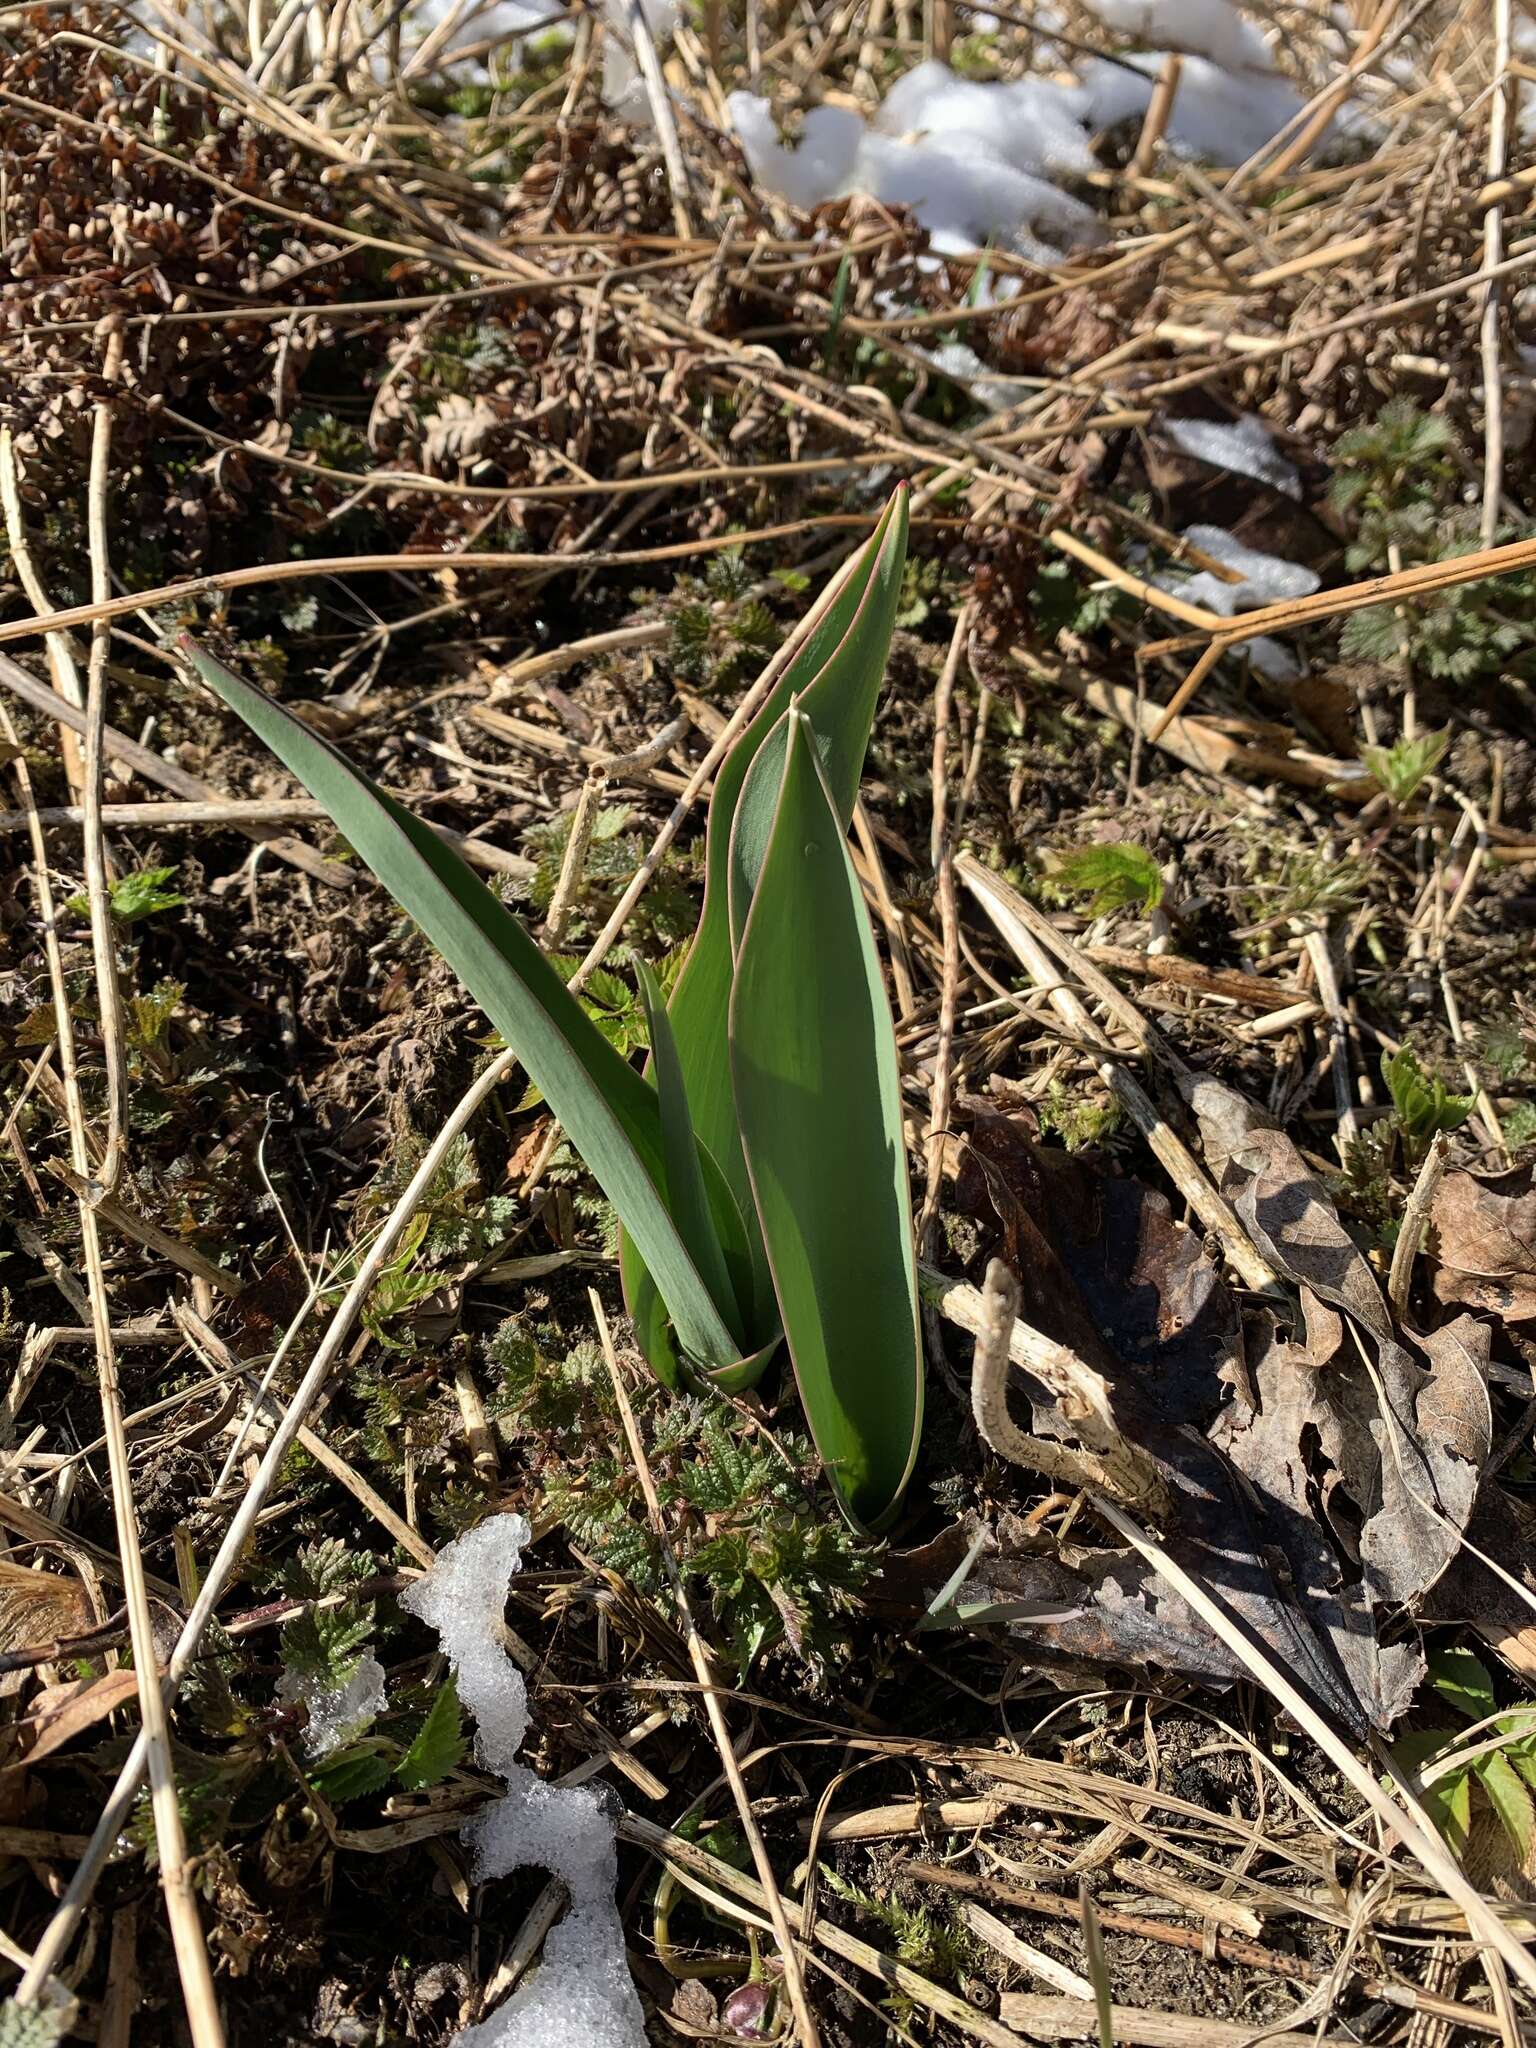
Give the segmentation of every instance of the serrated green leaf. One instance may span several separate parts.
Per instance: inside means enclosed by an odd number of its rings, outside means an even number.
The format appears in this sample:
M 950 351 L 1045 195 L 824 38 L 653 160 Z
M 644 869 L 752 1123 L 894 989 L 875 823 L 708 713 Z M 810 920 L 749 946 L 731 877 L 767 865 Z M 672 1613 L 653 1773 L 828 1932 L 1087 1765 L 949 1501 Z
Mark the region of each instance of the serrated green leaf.
M 389 1747 L 376 1737 L 366 1739 L 337 1752 L 311 1768 L 309 1775 L 315 1787 L 330 1804 L 337 1805 L 377 1792 L 390 1782 L 392 1771 Z
M 1345 657 L 1379 661 L 1390 660 L 1400 652 L 1403 639 L 1403 628 L 1397 613 L 1392 607 L 1383 605 L 1364 608 L 1346 618 L 1340 636 L 1340 650 Z
M 1523 1865 L 1529 1857 L 1536 1828 L 1536 1813 L 1530 1792 L 1508 1758 L 1500 1752 L 1494 1751 L 1476 1760 L 1474 1767 L 1478 1781 L 1519 1860 Z
M 1463 1648 L 1439 1648 L 1430 1653 L 1427 1664 L 1429 1682 L 1436 1693 L 1453 1705 L 1470 1720 L 1479 1721 L 1497 1713 L 1497 1702 L 1491 1676 L 1475 1653 Z
M 186 899 L 176 888 L 168 886 L 176 875 L 175 866 L 155 866 L 124 875 L 111 885 L 110 906 L 112 915 L 122 923 L 131 923 L 148 916 L 184 905 Z
M 629 1231 L 664 1301 L 685 1352 L 708 1370 L 738 1362 L 745 1348 L 700 1275 L 665 1201 L 662 1131 L 655 1090 L 611 1047 L 515 917 L 450 849 L 311 729 L 184 637 L 181 643 L 206 683 L 264 740 L 329 812 L 353 847 L 442 954 L 521 1060 Z
M 1094 917 L 1133 906 L 1149 912 L 1160 905 L 1164 890 L 1163 877 L 1153 857 L 1143 848 L 1125 841 L 1081 846 L 1055 855 L 1048 878 L 1053 889 L 1069 894 L 1089 894 L 1092 898 L 1089 908 Z
M 1471 1825 L 1471 1773 L 1459 1770 L 1426 1786 L 1421 1796 L 1422 1805 L 1459 1860 L 1464 1856 L 1470 1839 Z
M 916 1274 L 894 1029 L 862 896 L 809 717 L 795 705 L 785 714 L 781 787 L 737 960 L 730 1010 L 731 1069 L 743 1148 L 792 1363 L 814 1440 L 846 1513 L 860 1527 L 876 1529 L 895 1511 L 915 1458 L 923 1402 Z
M 465 1751 L 461 1709 L 454 1677 L 450 1671 L 439 1688 L 425 1719 L 394 1772 L 397 1780 L 406 1791 L 419 1791 L 441 1782 L 463 1759 Z

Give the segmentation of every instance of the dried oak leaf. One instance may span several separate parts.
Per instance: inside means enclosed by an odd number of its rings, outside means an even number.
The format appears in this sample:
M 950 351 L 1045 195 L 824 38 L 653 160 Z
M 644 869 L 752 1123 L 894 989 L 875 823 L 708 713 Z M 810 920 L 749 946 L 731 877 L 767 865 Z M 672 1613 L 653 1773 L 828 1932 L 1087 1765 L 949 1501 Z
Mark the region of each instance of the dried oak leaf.
M 1026 1317 L 1056 1341 L 1070 1345 L 1109 1385 L 1116 1422 L 1164 1473 L 1173 1505 L 1165 1536 L 1170 1553 L 1279 1659 L 1314 1700 L 1357 1736 L 1390 1725 L 1410 1701 L 1422 1666 L 1417 1646 L 1390 1638 L 1398 1610 L 1420 1603 L 1458 1551 L 1491 1443 L 1486 1331 L 1468 1317 L 1425 1340 L 1423 1365 L 1400 1343 L 1370 1269 L 1290 1141 L 1232 1091 L 1195 1077 L 1188 1086 L 1214 1173 L 1261 1250 L 1300 1291 L 1303 1322 L 1294 1335 L 1262 1313 L 1247 1357 L 1235 1302 L 1199 1243 L 1152 1190 L 1034 1144 L 1018 1123 L 975 1103 L 957 1205 L 998 1219 L 1004 1255 L 1020 1274 Z M 997 1551 L 977 1561 L 972 1589 L 995 1601 L 1076 1598 L 1076 1612 L 1019 1630 L 1047 1669 L 1072 1660 L 1157 1667 L 1209 1680 L 1244 1674 L 1232 1642 L 1214 1635 L 1130 1554 L 1100 1550 L 1043 1558 L 1036 1542 L 1001 1532 Z M 1031 1388 L 1038 1435 L 1060 1428 L 1040 1388 Z
M 1481 1470 L 1491 1448 L 1491 1412 L 1477 1344 L 1443 1334 L 1424 1343 L 1430 1366 L 1419 1366 L 1398 1339 L 1371 1270 L 1291 1141 L 1234 1091 L 1203 1077 L 1191 1077 L 1185 1091 L 1199 1121 L 1208 1164 L 1259 1248 L 1282 1275 L 1343 1314 L 1345 1342 L 1320 1368 L 1316 1393 L 1321 1412 L 1337 1423 L 1329 1455 L 1360 1516 L 1358 1550 L 1366 1595 L 1375 1604 L 1411 1604 L 1427 1593 L 1455 1555 L 1475 1501 Z
M 1280 1658 L 1317 1704 L 1359 1734 L 1398 1708 L 1333 1641 L 1334 1613 L 1313 1607 L 1307 1587 L 1324 1576 L 1320 1566 L 1298 1580 L 1289 1552 L 1309 1555 L 1318 1538 L 1309 1502 L 1270 1497 L 1235 1471 L 1220 1434 L 1234 1393 L 1241 1416 L 1252 1414 L 1242 1332 L 1235 1301 L 1196 1233 L 1174 1219 L 1164 1198 L 1142 1185 L 1033 1144 L 1019 1124 L 972 1102 L 970 1144 L 956 1193 L 961 1207 L 983 1195 L 1002 1225 L 1003 1254 L 1020 1274 L 1024 1316 L 1049 1336 L 1074 1348 L 1110 1387 L 1115 1419 L 1125 1434 L 1158 1463 L 1174 1505 L 1165 1540 L 1172 1555 Z M 1026 1555 L 1005 1539 L 972 1575 L 996 1602 L 1065 1597 L 1074 1585 L 1081 1610 L 1071 1618 L 1022 1630 L 1043 1666 L 1085 1661 L 1162 1669 L 1211 1682 L 1244 1676 L 1244 1662 L 1132 1552 L 1075 1552 L 1065 1577 L 1063 1561 Z M 1050 1403 L 1032 1388 L 1036 1434 L 1060 1434 Z M 1318 1344 L 1336 1343 L 1342 1320 L 1315 1303 Z
M 1536 1319 L 1536 1169 L 1526 1166 L 1487 1180 L 1459 1170 L 1447 1174 L 1438 1188 L 1431 1210 L 1436 1266 L 1434 1285 L 1437 1299 L 1494 1313 L 1507 1323 Z

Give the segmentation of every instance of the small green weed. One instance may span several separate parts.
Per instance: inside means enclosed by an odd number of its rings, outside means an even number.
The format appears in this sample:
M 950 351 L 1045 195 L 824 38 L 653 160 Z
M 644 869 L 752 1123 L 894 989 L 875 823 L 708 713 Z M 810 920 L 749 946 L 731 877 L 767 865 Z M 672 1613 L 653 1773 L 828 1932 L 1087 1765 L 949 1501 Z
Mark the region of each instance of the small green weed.
M 1054 641 L 1064 630 L 1085 636 L 1106 624 L 1120 605 L 1122 594 L 1111 588 L 1085 588 L 1068 562 L 1052 560 L 1042 563 L 1030 593 L 1030 603 L 1036 625 L 1044 638 Z
M 1263 834 L 1253 836 L 1244 861 L 1247 876 L 1237 899 L 1246 924 L 1233 936 L 1258 939 L 1257 952 L 1269 951 L 1269 936 L 1295 923 L 1322 923 L 1355 910 L 1364 899 L 1368 872 L 1363 861 L 1336 853 L 1331 847 L 1287 843 Z
M 1451 429 L 1444 419 L 1423 413 L 1408 399 L 1393 399 L 1374 422 L 1345 434 L 1336 445 L 1330 499 L 1336 510 L 1355 520 L 1355 536 L 1345 555 L 1351 572 L 1385 571 L 1395 549 L 1405 566 L 1452 559 L 1475 552 L 1483 545 L 1478 517 L 1456 503 L 1459 478 Z M 1526 572 L 1462 585 L 1403 607 L 1374 606 L 1346 618 L 1339 645 L 1344 655 L 1387 663 L 1405 655 L 1412 665 L 1433 678 L 1456 682 L 1499 674 L 1516 664 L 1524 673 L 1536 657 L 1536 576 Z M 1522 537 L 1520 529 L 1500 533 L 1500 541 Z
M 1393 1102 L 1394 1114 L 1407 1162 L 1416 1166 L 1436 1134 L 1458 1130 L 1468 1119 L 1474 1106 L 1474 1097 L 1451 1094 L 1438 1074 L 1426 1072 L 1412 1048 L 1404 1045 L 1396 1054 L 1382 1057 L 1382 1073 Z
M 1429 1683 L 1436 1696 L 1466 1723 L 1493 1723 L 1472 1746 L 1475 1752 L 1487 1740 L 1494 1745 L 1419 1784 L 1419 1794 L 1426 1809 L 1458 1857 L 1464 1856 L 1472 1835 L 1476 1807 L 1486 1806 L 1504 1833 L 1520 1864 L 1528 1863 L 1536 1834 L 1536 1811 L 1531 1794 L 1536 1785 L 1536 1708 L 1501 1715 L 1490 1675 L 1475 1654 L 1463 1649 L 1434 1651 L 1429 1660 Z M 1406 1774 L 1420 1778 L 1435 1757 L 1457 1746 L 1461 1731 L 1444 1726 L 1408 1734 L 1393 1745 L 1393 1759 Z
M 672 631 L 669 652 L 673 666 L 684 679 L 712 690 L 726 691 L 739 685 L 764 662 L 774 643 L 778 628 L 766 603 L 752 594 L 757 577 L 738 550 L 724 550 L 712 559 L 702 579 L 680 578 L 671 608 Z
M 574 913 L 566 929 L 568 938 L 585 932 L 608 914 L 648 849 L 648 838 L 635 828 L 635 812 L 620 803 L 599 809 L 576 888 Z M 698 903 L 690 887 L 697 862 L 691 853 L 670 850 L 638 907 L 630 927 L 632 937 L 650 933 L 666 949 L 674 948 L 691 934 L 698 920 Z M 541 914 L 547 913 L 559 882 L 575 816 L 569 811 L 530 828 L 523 837 L 526 851 L 535 864 L 534 872 L 521 887 L 524 898 Z M 573 957 L 562 969 L 567 978 L 577 964 Z M 610 986 L 615 978 L 612 974 L 593 978 Z M 622 960 L 624 953 L 609 956 Z
M 813 1469 L 811 1446 L 798 1439 L 742 1435 L 730 1408 L 648 1389 L 637 1410 L 674 1549 L 685 1572 L 701 1580 L 741 1673 L 779 1645 L 815 1673 L 843 1646 L 839 1620 L 849 1612 L 869 1568 L 866 1554 L 843 1524 L 823 1515 L 801 1473 Z M 601 1451 L 617 1419 L 601 1354 L 589 1343 L 549 1358 L 524 1323 L 512 1318 L 496 1333 L 487 1350 L 501 1382 L 489 1405 L 500 1429 L 511 1440 L 536 1443 L 545 1469 L 546 1502 L 598 1562 L 622 1574 L 653 1598 L 666 1599 L 668 1584 L 629 1463 Z
M 975 1940 L 961 1924 L 948 1916 L 937 1916 L 921 1904 L 909 1904 L 896 1897 L 882 1899 L 823 1864 L 819 1873 L 829 1892 L 875 1921 L 887 1932 L 896 1959 L 925 1976 L 943 1982 L 954 1982 L 975 1966 L 977 1951 Z
M 1129 842 L 1084 845 L 1052 856 L 1046 882 L 1047 890 L 1056 897 L 1090 895 L 1089 913 L 1096 917 L 1131 907 L 1148 913 L 1162 904 L 1164 881 L 1154 858 L 1142 848 Z
M 1118 1103 L 1109 1095 L 1096 1100 L 1085 1096 L 1080 1088 L 1054 1079 L 1037 1109 L 1042 1132 L 1056 1132 L 1068 1151 L 1073 1153 L 1103 1145 L 1121 1125 L 1122 1118 Z
M 1361 748 L 1361 761 L 1383 791 L 1400 807 L 1408 803 L 1426 779 L 1436 771 L 1448 748 L 1452 734 L 1449 727 L 1412 738 L 1400 738 L 1389 747 L 1367 745 Z
M 377 1572 L 377 1560 L 367 1551 L 352 1550 L 338 1538 L 327 1538 L 304 1547 L 280 1567 L 277 1583 L 286 1596 L 320 1604 L 339 1594 L 341 1605 L 314 1604 L 285 1623 L 279 1636 L 285 1672 L 328 1692 L 341 1689 L 353 1675 L 373 1636 L 376 1618 L 373 1603 L 351 1599 L 357 1585 Z
M 120 877 L 110 885 L 109 905 L 112 916 L 120 924 L 128 926 L 154 915 L 184 906 L 187 898 L 172 886 L 177 871 L 174 865 L 146 867 Z M 66 907 L 79 916 L 89 916 L 89 903 L 84 893 L 69 897 Z

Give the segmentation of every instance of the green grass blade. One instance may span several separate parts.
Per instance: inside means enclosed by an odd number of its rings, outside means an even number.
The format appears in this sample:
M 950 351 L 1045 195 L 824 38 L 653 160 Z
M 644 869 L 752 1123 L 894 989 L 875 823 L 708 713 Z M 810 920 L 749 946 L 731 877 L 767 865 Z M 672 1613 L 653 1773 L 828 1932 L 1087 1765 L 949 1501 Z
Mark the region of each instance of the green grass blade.
M 752 760 L 796 694 L 810 689 L 830 666 L 868 603 L 893 616 L 905 558 L 908 501 L 904 489 L 896 493 L 843 586 L 822 597 L 801 625 L 802 643 L 762 708 L 717 772 L 707 829 L 705 894 L 701 920 L 668 1008 L 700 1146 L 717 1162 L 745 1216 L 753 1253 L 753 1283 L 742 1303 L 752 1340 L 767 1347 L 778 1316 L 756 1226 L 731 1087 L 726 1034 L 734 963 L 729 921 L 730 842 L 737 806 Z M 620 1250 L 625 1297 L 648 1359 L 665 1378 L 670 1367 L 660 1350 L 664 1321 L 636 1247 L 625 1233 Z M 850 788 L 846 768 L 839 768 L 850 816 L 868 735 L 867 715 L 859 735 Z M 827 704 L 828 724 L 846 732 L 850 723 Z M 832 679 L 847 682 L 848 668 L 840 664 Z
M 660 1114 L 668 1208 L 711 1294 L 734 1328 L 744 1328 L 724 1243 L 718 1207 L 734 1201 L 715 1169 L 720 1183 L 716 1203 L 711 1204 L 700 1150 L 693 1128 L 675 1042 L 661 991 L 647 962 L 637 962 L 637 974 L 648 1023 L 654 1081 Z M 745 1232 L 738 1211 L 733 1234 L 739 1256 L 746 1254 Z
M 666 1204 L 665 1148 L 657 1093 L 604 1038 L 518 921 L 451 850 L 302 722 L 182 636 L 182 646 L 209 687 L 244 720 L 324 806 L 355 850 L 451 966 L 520 1059 L 629 1231 L 655 1280 L 686 1352 L 708 1369 L 739 1360 L 745 1347 L 713 1296 Z
M 871 932 L 839 817 L 824 777 L 809 720 L 790 710 L 781 791 L 761 873 L 738 955 L 730 1019 L 731 1066 L 746 1160 L 792 1361 L 812 1435 L 848 1514 L 862 1527 L 876 1529 L 896 1511 L 915 1458 L 923 1404 L 917 1285 L 894 1031 Z

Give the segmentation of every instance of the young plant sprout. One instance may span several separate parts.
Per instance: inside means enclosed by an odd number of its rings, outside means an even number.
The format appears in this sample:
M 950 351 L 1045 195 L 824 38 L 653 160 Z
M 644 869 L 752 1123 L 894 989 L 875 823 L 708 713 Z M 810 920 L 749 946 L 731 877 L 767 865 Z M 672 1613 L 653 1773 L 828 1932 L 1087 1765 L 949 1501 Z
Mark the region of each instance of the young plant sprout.
M 606 1040 L 524 928 L 457 855 L 301 721 L 184 638 L 195 668 L 326 808 L 351 845 L 449 963 L 525 1067 L 620 1217 L 624 1287 L 642 1349 L 662 1381 L 707 1380 L 728 1391 L 751 1385 L 786 1347 L 816 1446 L 845 1513 L 858 1527 L 875 1531 L 895 1515 L 914 1463 L 921 1421 L 922 1369 L 917 1283 L 893 1026 L 873 938 L 846 840 L 886 662 L 905 560 L 908 500 L 901 488 L 850 569 L 814 606 L 770 695 L 719 769 L 708 819 L 706 893 L 700 922 L 669 1005 L 643 962 L 637 971 L 651 1031 L 651 1070 L 643 1076 Z

